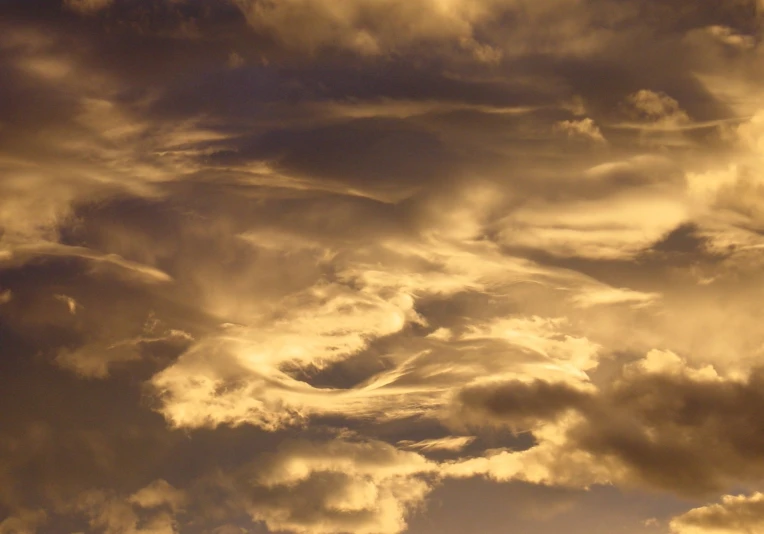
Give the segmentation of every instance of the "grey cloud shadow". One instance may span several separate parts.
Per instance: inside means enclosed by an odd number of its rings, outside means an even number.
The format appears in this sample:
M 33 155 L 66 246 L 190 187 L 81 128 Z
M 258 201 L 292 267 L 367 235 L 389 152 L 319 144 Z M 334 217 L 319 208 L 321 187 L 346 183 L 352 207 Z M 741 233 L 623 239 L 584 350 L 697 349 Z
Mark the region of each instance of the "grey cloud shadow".
M 342 57 L 343 62 L 327 58 L 306 64 L 248 65 L 238 69 L 227 69 L 224 65 L 190 79 L 183 79 L 167 85 L 167 95 L 152 106 L 156 115 L 172 117 L 198 113 L 202 110 L 219 119 L 226 118 L 239 125 L 248 118 L 269 117 L 269 104 L 314 102 L 318 104 L 330 102 L 348 103 L 370 101 L 440 101 L 493 106 L 534 106 L 549 103 L 549 91 L 523 83 L 515 83 L 509 77 L 502 79 L 460 78 L 448 75 L 443 66 L 436 63 L 412 64 L 404 58 L 369 60 Z M 289 109 L 283 113 L 289 117 Z
M 347 125 L 333 126 L 300 132 L 268 132 L 258 143 L 258 157 L 268 159 L 276 158 L 282 168 L 304 175 L 339 181 L 358 186 L 381 190 L 423 186 L 434 181 L 449 181 L 456 163 L 454 154 L 446 149 L 432 133 L 411 128 L 405 122 L 373 119 L 355 121 Z
M 555 419 L 562 411 L 572 410 L 582 417 L 566 430 L 566 443 L 560 451 L 587 451 L 600 461 L 615 461 L 626 469 L 619 483 L 647 489 L 658 489 L 689 498 L 699 498 L 726 490 L 736 481 L 757 481 L 764 469 L 756 454 L 764 440 L 764 430 L 757 417 L 764 404 L 760 388 L 764 372 L 757 367 L 746 380 L 706 380 L 686 374 L 642 371 L 624 374 L 595 392 L 581 393 L 570 386 L 546 384 L 542 387 L 516 382 L 505 382 L 488 385 L 475 393 L 468 388 L 456 399 L 463 420 L 469 425 L 471 409 L 479 408 L 481 416 L 498 424 L 515 425 Z

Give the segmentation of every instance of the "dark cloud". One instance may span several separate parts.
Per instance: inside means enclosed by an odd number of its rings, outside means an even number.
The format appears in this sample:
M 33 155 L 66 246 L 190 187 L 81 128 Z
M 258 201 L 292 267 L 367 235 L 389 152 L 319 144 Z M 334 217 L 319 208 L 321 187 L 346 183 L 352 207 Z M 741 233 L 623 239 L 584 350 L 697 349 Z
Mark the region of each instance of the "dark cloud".
M 731 478 L 747 478 L 760 469 L 754 457 L 762 438 L 755 416 L 762 402 L 757 392 L 760 388 L 760 372 L 756 372 L 744 383 L 693 380 L 686 377 L 647 376 L 621 384 L 605 402 L 615 408 L 614 414 L 603 421 L 595 421 L 590 428 L 581 431 L 580 444 L 599 454 L 614 455 L 632 468 L 637 476 L 650 483 L 691 494 L 719 489 Z
M 489 384 L 467 388 L 459 393 L 457 402 L 460 411 L 455 417 L 469 424 L 478 424 L 482 423 L 493 424 L 499 422 L 520 431 L 529 429 L 539 422 L 553 421 L 568 410 L 581 410 L 590 398 L 589 394 L 563 383 L 557 384 L 537 380 L 529 383 L 517 381 L 498 385 Z
M 564 451 L 583 450 L 602 460 L 614 459 L 628 470 L 628 478 L 632 482 L 674 491 L 687 495 L 708 494 L 724 488 L 733 480 L 756 480 L 762 467 L 756 457 L 763 435 L 757 423 L 757 415 L 764 401 L 759 395 L 761 372 L 756 370 L 744 381 L 722 379 L 710 368 L 693 372 L 688 370 L 655 371 L 631 365 L 623 376 L 602 387 L 599 393 L 585 392 L 569 385 L 544 382 L 523 383 L 517 382 L 492 384 L 464 389 L 455 400 L 459 420 L 472 425 L 488 424 L 503 425 L 520 430 L 538 430 L 539 425 L 553 423 L 566 412 L 575 412 L 581 419 L 566 426 Z M 651 360 L 672 362 L 671 355 L 654 353 Z

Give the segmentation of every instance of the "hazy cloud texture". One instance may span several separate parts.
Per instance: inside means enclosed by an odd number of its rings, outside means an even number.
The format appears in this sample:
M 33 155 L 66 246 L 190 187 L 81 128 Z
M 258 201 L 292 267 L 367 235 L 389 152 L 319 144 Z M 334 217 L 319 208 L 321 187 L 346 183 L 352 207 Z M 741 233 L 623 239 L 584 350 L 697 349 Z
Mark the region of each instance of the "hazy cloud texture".
M 0 409 L 0 533 L 215 534 L 286 532 L 304 534 L 553 533 L 628 533 L 723 534 L 763 529 L 764 335 L 762 324 L 764 225 L 764 134 L 761 2 L 668 0 L 9 0 L 0 7 Z

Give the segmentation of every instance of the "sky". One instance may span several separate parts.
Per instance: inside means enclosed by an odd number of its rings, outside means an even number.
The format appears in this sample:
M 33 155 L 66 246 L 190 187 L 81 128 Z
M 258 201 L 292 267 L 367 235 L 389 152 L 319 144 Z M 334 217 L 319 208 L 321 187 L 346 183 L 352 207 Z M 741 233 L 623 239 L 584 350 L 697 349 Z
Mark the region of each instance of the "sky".
M 6 0 L 0 2 L 0 534 L 475 534 L 759 534 L 764 525 L 764 0 Z

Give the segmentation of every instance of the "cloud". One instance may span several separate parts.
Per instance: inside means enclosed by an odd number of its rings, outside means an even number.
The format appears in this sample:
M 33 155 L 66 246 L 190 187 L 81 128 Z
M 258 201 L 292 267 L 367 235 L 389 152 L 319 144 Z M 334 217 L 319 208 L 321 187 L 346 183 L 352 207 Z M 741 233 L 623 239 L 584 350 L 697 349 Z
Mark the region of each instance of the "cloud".
M 676 127 L 688 123 L 690 119 L 686 112 L 680 108 L 679 103 L 673 98 L 664 93 L 660 93 L 645 89 L 641 90 L 628 96 L 626 102 L 628 113 L 635 119 L 650 124 L 667 127 Z
M 71 314 L 76 314 L 77 309 L 79 305 L 75 299 L 66 295 L 59 294 L 54 296 L 54 298 L 64 303 Z
M 743 35 L 737 32 L 733 29 L 725 26 L 714 25 L 707 28 L 708 33 L 720 42 L 728 46 L 741 49 L 752 49 L 755 45 L 755 41 L 753 37 L 749 35 Z
M 658 293 L 644 293 L 625 288 L 618 288 L 606 287 L 599 289 L 593 289 L 576 295 L 572 299 L 576 304 L 584 308 L 595 306 L 603 306 L 619 304 L 629 304 L 630 306 L 638 308 L 652 305 L 662 296 Z
M 144 509 L 152 509 L 167 505 L 173 510 L 177 510 L 183 505 L 185 498 L 183 492 L 178 490 L 165 481 L 160 479 L 154 481 L 131 496 L 128 500 L 132 503 Z
M 82 247 L 68 246 L 56 243 L 41 243 L 37 245 L 27 245 L 17 246 L 11 249 L 6 256 L 0 256 L 0 260 L 12 265 L 18 262 L 23 263 L 39 255 L 44 256 L 67 256 L 91 260 L 97 264 L 101 263 L 119 268 L 129 276 L 133 276 L 151 282 L 166 282 L 171 280 L 170 276 L 155 268 L 127 260 L 115 254 L 100 254 Z
M 64 369 L 69 370 L 84 378 L 98 378 L 102 379 L 108 377 L 112 368 L 127 363 L 141 360 L 145 352 L 149 352 L 153 349 L 168 349 L 183 350 L 193 339 L 188 333 L 173 329 L 153 335 L 145 335 L 130 339 L 124 339 L 115 341 L 95 340 L 73 350 L 65 349 L 60 350 L 55 358 L 55 363 Z
M 254 28 L 272 35 L 288 47 L 307 52 L 313 52 L 328 47 L 346 48 L 365 55 L 373 55 L 390 52 L 397 47 L 429 41 L 453 41 L 474 49 L 477 55 L 484 50 L 475 43 L 473 37 L 473 24 L 490 13 L 491 2 L 466 3 L 462 2 L 441 2 L 430 0 L 418 0 L 412 4 L 393 0 L 386 0 L 380 3 L 369 3 L 356 0 L 345 0 L 335 3 L 329 3 L 322 0 L 290 0 L 276 4 L 255 0 L 238 0 L 237 4 Z
M 43 510 L 34 510 L 24 509 L 11 516 L 4 519 L 0 524 L 0 533 L 5 534 L 33 534 L 37 532 L 39 528 L 47 522 L 47 513 Z
M 244 58 L 239 54 L 235 52 L 231 52 L 228 58 L 227 63 L 228 66 L 233 69 L 241 67 L 245 64 Z
M 112 4 L 113 0 L 64 0 L 64 6 L 69 9 L 85 15 L 92 14 L 107 8 Z
M 416 442 L 405 440 L 397 443 L 405 448 L 419 450 L 426 452 L 435 451 L 449 451 L 456 452 L 462 450 L 476 439 L 474 436 L 453 436 L 444 438 L 425 440 Z
M 564 334 L 567 321 L 563 318 L 546 318 L 536 316 L 532 317 L 519 317 L 496 320 L 489 324 L 472 327 L 462 338 L 468 340 L 492 338 L 500 340 L 523 351 L 540 356 L 552 362 L 563 364 L 570 364 L 571 368 L 578 371 L 590 369 L 596 366 L 600 347 L 585 338 Z
M 0 9 L 0 341 L 0 380 L 0 468 L 0 532 L 57 526 L 72 532 L 280 531 L 303 532 L 402 532 L 413 518 L 450 517 L 430 491 L 437 485 L 456 489 L 454 514 L 474 518 L 486 495 L 509 495 L 529 511 L 519 520 L 499 505 L 471 530 L 560 530 L 549 518 L 564 509 L 565 532 L 590 531 L 578 503 L 590 498 L 593 518 L 624 513 L 635 531 L 649 518 L 674 517 L 675 530 L 734 524 L 760 497 L 729 498 L 682 515 L 687 505 L 663 492 L 702 499 L 758 481 L 764 468 L 760 461 L 762 232 L 761 16 L 755 1 L 477 0 L 75 1 L 52 3 L 9 0 Z
M 370 339 L 397 333 L 410 321 L 419 320 L 412 308 L 413 302 L 409 294 L 392 292 L 386 300 L 371 291 L 354 292 L 339 284 L 314 286 L 302 294 L 293 295 L 282 304 L 282 318 L 247 327 L 230 326 L 227 333 L 217 340 L 211 338 L 182 356 L 178 362 L 155 376 L 152 381 L 164 402 L 163 412 L 176 426 L 216 425 L 222 423 L 240 424 L 245 422 L 275 428 L 299 415 L 327 409 L 332 412 L 335 401 L 329 395 L 291 377 L 282 370 L 285 365 L 314 366 L 319 369 L 346 358 L 364 349 Z M 323 408 L 319 397 L 327 397 L 328 406 Z M 212 350 L 219 356 L 214 360 L 208 359 Z
M 163 480 L 158 480 L 126 499 L 100 490 L 93 490 L 80 495 L 75 506 L 78 511 L 87 516 L 90 527 L 106 534 L 126 533 L 131 534 L 174 534 L 178 531 L 176 522 L 174 518 L 175 506 L 182 497 L 182 493 L 177 491 Z
M 486 368 L 501 372 L 522 366 L 558 369 L 560 373 L 577 375 L 596 366 L 598 346 L 585 338 L 564 335 L 565 320 L 521 317 L 470 326 L 456 338 L 464 344 L 447 359 L 442 351 L 436 353 L 426 343 L 418 350 L 405 350 L 394 359 L 398 362 L 390 369 L 368 377 L 352 387 L 317 388 L 294 371 L 305 370 L 310 374 L 327 369 L 362 353 L 372 340 L 403 333 L 405 327 L 427 326 L 426 319 L 414 311 L 412 294 L 423 292 L 448 295 L 463 288 L 463 284 L 474 284 L 472 276 L 492 271 L 491 265 L 480 265 L 476 272 L 443 287 L 438 278 L 407 277 L 406 272 L 364 271 L 363 279 L 348 276 L 356 285 L 355 291 L 344 285 L 320 285 L 286 300 L 277 320 L 264 316 L 260 325 L 224 325 L 222 333 L 196 344 L 175 363 L 153 377 L 152 383 L 161 402 L 160 410 L 172 424 L 182 427 L 252 424 L 273 430 L 303 421 L 307 418 L 332 414 L 357 417 L 405 418 L 414 410 L 433 410 L 446 403 L 448 393 L 442 388 L 449 376 L 476 377 Z M 490 343 L 495 352 L 517 353 L 515 357 L 500 365 L 477 351 L 469 361 L 463 354 Z
M 687 208 L 675 199 L 661 195 L 647 194 L 643 196 L 629 195 L 593 201 L 567 202 L 563 205 L 541 205 L 518 210 L 507 218 L 502 233 L 502 239 L 507 245 L 537 248 L 554 255 L 587 257 L 597 259 L 616 259 L 633 256 L 687 219 Z
M 607 143 L 601 131 L 592 119 L 586 118 L 579 120 L 567 120 L 558 122 L 555 126 L 555 130 L 563 133 L 572 138 L 577 138 L 587 140 L 596 143 Z
M 407 513 L 421 505 L 432 486 L 426 479 L 437 471 L 437 466 L 416 453 L 400 451 L 387 444 L 373 441 L 351 441 L 337 439 L 326 443 L 295 442 L 285 446 L 276 454 L 245 467 L 232 483 L 235 492 L 232 497 L 238 506 L 243 506 L 254 520 L 264 522 L 270 530 L 309 533 L 355 532 L 364 533 L 397 533 L 405 530 Z
M 518 381 L 496 384 L 489 383 L 470 386 L 460 391 L 456 402 L 460 411 L 453 417 L 469 425 L 491 424 L 500 423 L 508 426 L 516 432 L 529 430 L 541 423 L 554 421 L 568 410 L 580 409 L 589 399 L 589 393 L 568 384 L 562 383 L 556 384 L 538 380 L 528 383 Z
M 718 490 L 734 480 L 755 479 L 760 469 L 753 452 L 759 439 L 755 415 L 761 402 L 758 396 L 760 373 L 757 369 L 744 379 L 722 378 L 711 365 L 694 369 L 672 353 L 653 351 L 644 358 L 625 366 L 621 378 L 595 391 L 578 386 L 540 382 L 498 382 L 464 388 L 455 400 L 456 413 L 465 423 L 505 425 L 516 431 L 530 430 L 538 442 L 536 446 L 521 452 L 502 452 L 481 460 L 467 460 L 461 465 L 457 462 L 447 469 L 455 473 L 475 471 L 499 478 L 515 478 L 552 484 L 571 483 L 585 486 L 605 479 L 612 482 L 656 487 L 690 495 Z M 570 460 L 561 465 L 558 457 L 570 453 Z M 594 469 L 589 476 L 584 475 L 589 468 Z
M 754 532 L 764 526 L 764 496 L 759 492 L 748 496 L 742 495 L 735 496 L 731 495 L 724 496 L 721 502 L 693 509 L 671 520 L 670 526 L 672 532 L 679 534 L 722 534 L 744 532 Z

